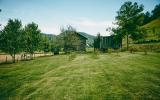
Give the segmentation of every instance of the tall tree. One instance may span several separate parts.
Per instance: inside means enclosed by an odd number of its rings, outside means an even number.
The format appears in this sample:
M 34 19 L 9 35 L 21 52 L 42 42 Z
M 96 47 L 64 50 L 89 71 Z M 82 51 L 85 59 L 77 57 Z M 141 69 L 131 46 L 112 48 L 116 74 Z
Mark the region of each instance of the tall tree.
M 154 9 L 152 11 L 152 19 L 155 19 L 160 17 L 160 4 L 156 5 Z
M 134 39 L 134 34 L 139 30 L 139 26 L 143 23 L 143 12 L 142 14 L 143 9 L 143 5 L 139 5 L 135 2 L 136 3 L 133 3 L 129 1 L 126 2 L 122 5 L 117 13 L 118 15 L 116 17 L 117 23 L 119 26 L 119 30 L 120 28 L 122 35 L 123 33 L 125 37 L 126 35 L 127 41 L 127 51 L 128 49 L 129 44 L 128 40 L 130 34 L 132 36 L 130 37 Z
M 21 45 L 22 47 L 21 42 L 22 30 L 22 26 L 21 21 L 20 21 L 17 19 L 14 20 L 10 19 L 9 20 L 7 24 L 2 31 L 2 33 L 0 35 L 0 46 L 2 51 L 8 53 L 12 56 L 13 62 L 15 62 L 15 57 L 16 53 L 20 52 L 21 50 Z
M 29 53 L 30 53 L 31 57 L 31 59 L 33 59 L 33 55 L 35 51 L 40 50 L 40 49 L 42 42 L 42 35 L 40 34 L 40 30 L 38 29 L 38 25 L 32 22 L 33 23 L 31 23 L 27 25 L 26 25 L 24 30 L 25 36 L 24 35 L 25 39 L 24 42 L 25 40 L 25 48 L 26 50 L 25 51 Z
M 151 20 L 151 16 L 150 12 L 147 11 L 144 15 L 144 22 L 143 23 L 144 25 L 150 22 Z

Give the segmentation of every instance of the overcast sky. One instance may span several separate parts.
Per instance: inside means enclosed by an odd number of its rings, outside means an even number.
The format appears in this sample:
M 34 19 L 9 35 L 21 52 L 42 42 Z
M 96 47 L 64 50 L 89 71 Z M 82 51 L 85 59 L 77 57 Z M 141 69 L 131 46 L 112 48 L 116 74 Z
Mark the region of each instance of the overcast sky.
M 11 19 L 17 18 L 21 20 L 23 25 L 28 24 L 26 23 L 34 22 L 38 24 L 42 32 L 50 34 L 59 34 L 61 25 L 62 26 L 69 25 L 71 25 L 77 29 L 77 31 L 85 32 L 89 34 L 95 35 L 99 32 L 103 35 L 107 35 L 110 33 L 106 32 L 106 28 L 113 25 L 112 23 L 114 22 L 116 14 L 116 11 L 118 11 L 120 7 L 126 0 L 0 0 L 0 9 L 2 9 L 2 11 L 0 14 L 0 24 L 2 24 L 1 29 L 7 22 L 9 18 L 13 18 Z M 160 3 L 160 0 L 132 0 L 130 1 L 137 2 L 139 3 L 137 4 L 143 4 L 144 6 L 145 11 L 151 11 L 155 6 L 156 5 Z

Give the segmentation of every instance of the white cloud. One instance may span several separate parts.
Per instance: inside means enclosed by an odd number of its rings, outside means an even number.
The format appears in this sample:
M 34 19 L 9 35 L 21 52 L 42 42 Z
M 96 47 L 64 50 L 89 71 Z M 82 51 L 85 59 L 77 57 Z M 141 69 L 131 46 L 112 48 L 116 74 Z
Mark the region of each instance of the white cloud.
M 58 35 L 60 33 L 60 29 L 59 26 L 53 25 L 40 25 L 39 23 L 39 29 L 40 27 L 41 31 L 47 34 L 53 34 Z
M 84 18 L 80 18 L 82 19 L 70 20 L 68 20 L 67 23 L 71 25 L 77 29 L 77 31 L 82 31 L 92 35 L 97 35 L 97 34 L 99 31 L 101 35 L 105 36 L 110 35 L 110 32 L 107 32 L 106 29 L 108 27 L 116 27 L 113 23 L 113 21 L 96 21 Z

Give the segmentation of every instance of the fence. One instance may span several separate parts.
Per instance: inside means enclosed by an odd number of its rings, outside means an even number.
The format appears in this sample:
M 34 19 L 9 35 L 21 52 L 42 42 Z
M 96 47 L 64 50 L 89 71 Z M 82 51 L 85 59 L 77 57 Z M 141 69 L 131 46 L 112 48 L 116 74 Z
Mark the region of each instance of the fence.
M 12 57 L 10 55 L 6 54 L 0 54 L 0 63 L 7 63 L 12 62 Z M 52 53 L 37 53 L 33 55 L 34 57 L 47 56 L 52 55 Z M 15 56 L 15 60 L 18 61 L 24 60 L 24 55 L 25 54 L 18 54 Z M 25 55 L 26 56 L 25 59 L 30 59 L 30 55 L 28 54 Z

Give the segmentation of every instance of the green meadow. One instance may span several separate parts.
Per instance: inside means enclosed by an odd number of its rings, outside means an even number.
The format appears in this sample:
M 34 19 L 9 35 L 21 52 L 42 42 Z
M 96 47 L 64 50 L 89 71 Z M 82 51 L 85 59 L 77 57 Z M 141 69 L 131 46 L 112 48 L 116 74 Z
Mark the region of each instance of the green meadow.
M 160 99 L 160 53 L 153 53 L 149 52 L 147 56 L 142 52 L 137 52 L 133 54 L 126 52 L 122 52 L 118 54 L 117 53 L 95 54 L 77 54 L 63 55 L 43 57 L 35 58 L 34 60 L 26 61 L 22 61 L 12 64 L 0 64 L 0 96 L 1 100 L 6 99 L 12 100 L 13 99 L 20 100 L 24 99 L 25 100 L 31 99 L 42 100 L 94 100 L 143 100 L 149 99 L 156 100 Z

